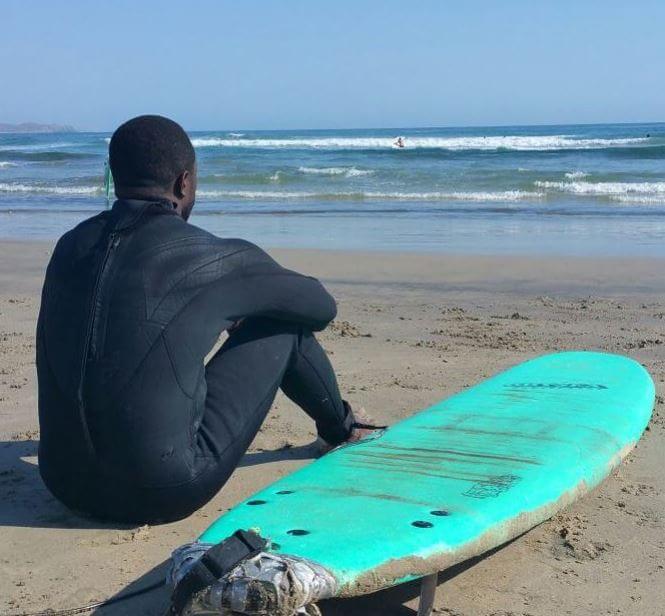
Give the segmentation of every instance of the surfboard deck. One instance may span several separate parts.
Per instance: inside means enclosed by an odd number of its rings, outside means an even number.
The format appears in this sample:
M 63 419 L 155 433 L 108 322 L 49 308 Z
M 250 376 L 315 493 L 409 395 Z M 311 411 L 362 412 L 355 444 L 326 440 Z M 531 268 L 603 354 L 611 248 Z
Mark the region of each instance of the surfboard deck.
M 621 356 L 588 352 L 568 352 L 543 356 L 517 366 L 441 402 L 361 442 L 341 447 L 246 499 L 217 520 L 199 537 L 201 542 L 218 543 L 239 529 L 256 529 L 271 542 L 270 551 L 304 558 L 325 568 L 337 580 L 337 596 L 356 596 L 432 574 L 497 547 L 539 524 L 598 485 L 633 448 L 650 419 L 655 397 L 654 382 L 639 363 Z

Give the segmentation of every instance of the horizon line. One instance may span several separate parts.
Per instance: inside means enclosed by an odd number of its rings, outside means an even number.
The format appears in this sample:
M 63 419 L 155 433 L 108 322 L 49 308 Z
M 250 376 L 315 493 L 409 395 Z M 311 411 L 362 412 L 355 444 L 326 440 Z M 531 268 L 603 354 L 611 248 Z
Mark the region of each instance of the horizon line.
M 396 131 L 412 129 L 423 130 L 464 128 L 475 129 L 542 127 L 573 126 L 609 126 L 652 125 L 665 124 L 665 119 L 655 121 L 632 121 L 610 122 L 558 122 L 550 123 L 546 122 L 530 124 L 472 124 L 468 125 L 460 124 L 455 124 L 435 126 L 431 125 L 395 126 L 359 126 L 328 128 L 299 127 L 293 128 L 210 128 L 190 130 L 184 127 L 187 132 L 234 132 L 238 131 L 259 132 L 283 132 L 306 131 L 318 131 L 387 130 Z M 72 126 L 74 131 L 27 131 L 0 131 L 0 134 L 49 134 L 73 132 L 78 133 L 111 133 L 116 129 L 95 130 L 89 129 L 81 130 Z M 17 126 L 24 124 L 40 124 L 46 126 L 70 126 L 66 124 L 26 121 L 17 123 L 0 122 L 6 124 Z

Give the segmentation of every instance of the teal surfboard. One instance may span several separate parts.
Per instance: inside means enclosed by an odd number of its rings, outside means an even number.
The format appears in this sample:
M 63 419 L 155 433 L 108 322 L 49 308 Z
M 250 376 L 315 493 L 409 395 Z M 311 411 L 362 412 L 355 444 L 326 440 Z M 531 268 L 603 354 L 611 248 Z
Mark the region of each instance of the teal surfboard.
M 626 357 L 592 352 L 567 352 L 540 357 L 522 364 L 439 403 L 359 443 L 343 446 L 248 498 L 215 521 L 201 537 L 200 542 L 218 543 L 239 529 L 255 529 L 271 541 L 270 552 L 301 557 L 326 569 L 337 581 L 336 596 L 352 596 L 367 593 L 439 571 L 498 546 L 537 525 L 597 486 L 633 448 L 649 421 L 655 398 L 654 384 L 643 366 Z

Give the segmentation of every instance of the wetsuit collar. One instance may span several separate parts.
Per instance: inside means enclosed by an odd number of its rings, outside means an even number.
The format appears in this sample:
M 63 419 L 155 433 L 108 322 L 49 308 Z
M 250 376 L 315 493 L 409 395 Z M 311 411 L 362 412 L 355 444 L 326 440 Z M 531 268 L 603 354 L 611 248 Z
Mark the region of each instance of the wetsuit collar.
M 115 229 L 119 230 L 127 228 L 137 223 L 142 216 L 148 214 L 165 214 L 178 215 L 174 204 L 169 200 L 162 198 L 156 198 L 147 200 L 131 199 L 119 199 L 115 201 L 112 207 L 112 212 L 113 216 L 116 220 Z

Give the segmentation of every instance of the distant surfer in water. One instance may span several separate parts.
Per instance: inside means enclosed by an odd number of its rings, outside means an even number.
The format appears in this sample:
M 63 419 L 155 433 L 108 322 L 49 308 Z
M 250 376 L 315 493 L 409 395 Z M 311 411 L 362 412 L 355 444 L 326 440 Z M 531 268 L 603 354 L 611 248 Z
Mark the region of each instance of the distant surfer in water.
M 319 435 L 329 447 L 364 437 L 373 428 L 342 399 L 331 363 L 312 332 L 323 330 L 337 314 L 335 300 L 316 279 L 283 268 L 261 249 L 245 240 L 219 238 L 187 222 L 194 205 L 197 180 L 195 152 L 185 131 L 175 122 L 159 116 L 140 116 L 118 127 L 110 142 L 110 163 L 117 199 L 112 208 L 84 221 L 59 240 L 47 269 L 37 330 L 37 361 L 40 424 L 39 469 L 48 489 L 69 508 L 100 518 L 137 523 L 151 523 L 178 520 L 201 508 L 224 485 L 257 433 L 279 388 L 315 421 Z M 222 331 L 231 335 L 204 365 Z
M 404 148 L 405 146 L 403 138 L 401 136 L 397 138 L 396 138 L 393 145 L 398 148 Z

